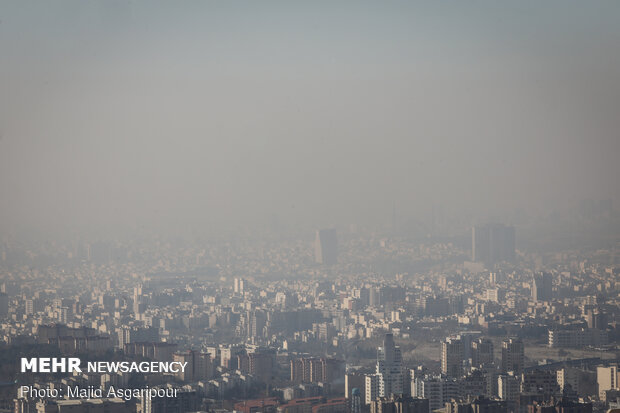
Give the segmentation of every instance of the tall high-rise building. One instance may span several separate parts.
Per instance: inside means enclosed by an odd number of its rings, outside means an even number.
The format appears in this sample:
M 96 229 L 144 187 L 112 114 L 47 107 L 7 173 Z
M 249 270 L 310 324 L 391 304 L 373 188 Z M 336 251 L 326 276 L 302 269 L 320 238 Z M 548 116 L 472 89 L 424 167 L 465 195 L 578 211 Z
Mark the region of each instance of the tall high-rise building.
M 497 392 L 497 396 L 502 400 L 512 401 L 516 401 L 518 398 L 520 390 L 519 379 L 515 375 L 507 374 L 503 374 L 498 376 Z
M 0 293 L 0 318 L 6 317 L 8 315 L 9 307 L 9 297 L 8 295 L 4 293 Z
M 501 224 L 487 224 L 472 227 L 472 260 L 489 264 L 494 264 L 498 262 L 505 261 L 512 262 L 515 258 L 515 231 L 514 227 Z
M 251 338 L 258 338 L 263 336 L 265 326 L 267 322 L 267 315 L 264 311 L 258 310 L 248 311 L 247 315 L 248 325 L 247 324 L 248 330 L 247 335 Z
M 25 301 L 25 312 L 27 315 L 31 315 L 35 313 L 34 307 L 35 307 L 33 299 L 28 299 L 26 300 Z
M 423 377 L 416 377 L 411 383 L 412 396 L 419 398 L 428 399 L 429 403 L 429 411 L 431 412 L 438 409 L 444 408 L 446 403 L 453 399 L 459 398 L 461 391 L 459 381 L 455 378 L 451 378 L 435 376 L 429 376 L 427 375 Z
M 463 342 L 459 339 L 449 337 L 442 341 L 441 346 L 441 372 L 449 377 L 460 377 L 462 373 L 463 351 Z
M 314 382 L 317 383 L 322 381 L 323 365 L 320 359 L 316 358 L 312 358 L 308 360 L 307 367 L 308 371 L 308 375 L 310 379 L 310 382 Z
M 472 366 L 476 367 L 480 367 L 493 364 L 494 360 L 494 348 L 493 343 L 490 339 L 481 338 L 471 343 L 471 362 Z
M 365 378 L 365 404 L 371 404 L 372 401 L 380 397 L 380 382 L 381 378 L 379 374 L 368 374 Z
M 309 357 L 293 359 L 290 362 L 290 381 L 298 383 L 312 383 L 329 382 L 340 376 L 342 362 L 336 359 L 328 358 Z M 351 379 L 355 380 L 355 374 L 347 374 L 345 377 L 345 383 L 348 387 L 346 397 L 350 397 L 351 383 L 348 382 Z M 361 374 L 353 387 L 363 387 L 364 383 L 364 376 Z
M 220 345 L 219 349 L 220 359 L 220 366 L 225 368 L 232 369 L 239 368 L 236 365 L 238 355 L 243 353 L 243 347 L 236 345 Z
M 532 287 L 532 299 L 536 301 L 550 301 L 552 298 L 552 278 L 551 274 L 547 273 L 542 273 L 534 276 Z
M 173 361 L 183 363 L 187 363 L 184 371 L 180 371 L 175 374 L 179 380 L 191 382 L 191 381 L 204 380 L 208 380 L 212 378 L 213 374 L 213 367 L 210 355 L 211 354 L 190 350 L 182 352 L 173 353 Z
M 521 339 L 515 338 L 511 338 L 503 341 L 502 344 L 502 352 L 501 367 L 503 372 L 508 372 L 512 371 L 516 374 L 522 373 L 524 366 L 524 345 Z
M 365 375 L 361 373 L 351 372 L 345 375 L 345 396 L 347 399 L 351 399 L 353 389 L 357 388 L 360 393 L 362 400 L 365 400 Z
M 243 294 L 245 289 L 245 281 L 244 279 L 239 277 L 235 277 L 234 280 L 234 293 L 239 294 Z
M 378 307 L 381 305 L 382 291 L 381 287 L 373 287 L 369 289 L 369 305 L 372 307 Z
M 393 394 L 403 394 L 403 378 L 402 355 L 399 347 L 395 345 L 392 333 L 389 333 L 384 336 L 383 346 L 378 348 L 378 357 L 376 368 L 376 372 L 379 376 L 379 395 L 382 397 L 388 397 Z
M 142 285 L 137 285 L 139 286 L 134 287 L 133 300 L 133 308 L 134 314 L 138 315 L 143 313 L 146 309 L 146 305 L 143 301 L 143 289 Z
M 454 338 L 461 340 L 463 348 L 462 360 L 467 360 L 471 357 L 471 353 L 472 343 L 477 340 L 481 337 L 482 333 L 481 331 L 462 331 L 457 334 Z
M 576 368 L 569 367 L 565 367 L 556 371 L 556 380 L 561 392 L 566 393 L 571 391 L 579 395 L 580 370 Z
M 335 228 L 316 230 L 315 247 L 315 259 L 317 263 L 329 265 L 336 264 L 338 255 L 337 240 L 337 234 Z
M 253 353 L 248 354 L 249 362 L 249 373 L 255 376 L 264 381 L 268 381 L 272 379 L 272 373 L 274 362 L 274 355 L 269 351 L 265 351 L 261 350 Z

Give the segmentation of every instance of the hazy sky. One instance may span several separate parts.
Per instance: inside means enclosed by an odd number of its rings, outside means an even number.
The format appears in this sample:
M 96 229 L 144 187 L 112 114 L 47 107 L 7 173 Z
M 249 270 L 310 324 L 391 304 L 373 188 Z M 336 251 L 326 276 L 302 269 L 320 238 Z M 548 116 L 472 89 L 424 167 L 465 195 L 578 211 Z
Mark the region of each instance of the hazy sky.
M 463 208 L 483 216 L 521 208 L 541 210 L 587 198 L 620 200 L 620 1 L 533 1 L 375 2 L 353 1 L 270 2 L 38 1 L 0 1 L 0 228 L 129 228 L 137 224 L 156 227 L 192 226 L 218 228 L 277 220 L 317 225 L 389 220 L 395 202 L 401 215 L 424 215 L 436 204 L 451 212 Z

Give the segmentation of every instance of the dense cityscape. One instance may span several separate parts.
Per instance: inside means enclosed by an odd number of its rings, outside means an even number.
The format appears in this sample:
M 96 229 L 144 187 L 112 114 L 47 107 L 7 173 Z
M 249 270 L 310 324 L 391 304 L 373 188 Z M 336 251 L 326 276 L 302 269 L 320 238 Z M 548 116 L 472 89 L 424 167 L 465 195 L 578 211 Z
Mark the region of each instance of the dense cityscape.
M 599 412 L 620 406 L 618 331 L 620 272 L 616 246 L 580 251 L 576 249 L 541 253 L 520 251 L 518 229 L 511 225 L 475 224 L 464 236 L 417 239 L 400 234 L 386 236 L 358 228 L 318 229 L 314 236 L 205 242 L 157 241 L 137 245 L 111 241 L 25 244 L 5 240 L 2 249 L 2 291 L 0 298 L 2 353 L 2 411 L 18 413 L 91 412 L 303 412 L 530 412 Z M 45 373 L 19 372 L 19 359 L 34 357 L 78 357 L 89 361 L 166 362 L 187 363 L 184 371 L 152 373 L 128 371 Z M 116 389 L 145 389 L 175 390 L 174 397 L 124 397 Z M 594 217 L 613 226 L 618 218 L 610 207 Z M 97 389 L 98 399 L 76 393 L 72 388 Z

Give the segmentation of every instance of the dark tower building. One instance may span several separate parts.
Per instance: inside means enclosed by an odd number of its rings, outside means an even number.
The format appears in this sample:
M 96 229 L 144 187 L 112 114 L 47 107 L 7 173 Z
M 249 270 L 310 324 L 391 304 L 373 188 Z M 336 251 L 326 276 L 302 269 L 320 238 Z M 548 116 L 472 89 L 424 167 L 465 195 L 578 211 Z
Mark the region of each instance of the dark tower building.
M 476 367 L 480 367 L 488 365 L 492 365 L 494 362 L 494 348 L 493 343 L 490 339 L 480 338 L 479 339 L 471 343 L 471 360 L 472 366 Z
M 514 338 L 503 340 L 502 345 L 502 351 L 501 368 L 503 372 L 507 372 L 512 371 L 518 374 L 522 372 L 524 367 L 524 344 L 520 339 Z
M 542 273 L 534 276 L 532 287 L 532 299 L 536 301 L 550 301 L 552 298 L 552 278 L 551 274 L 547 273 Z
M 494 264 L 498 262 L 505 261 L 512 262 L 515 258 L 515 228 L 501 224 L 486 224 L 472 227 L 472 260 L 489 264 Z
M 337 263 L 338 252 L 337 243 L 337 239 L 336 228 L 316 230 L 315 249 L 315 259 L 317 263 L 329 265 Z

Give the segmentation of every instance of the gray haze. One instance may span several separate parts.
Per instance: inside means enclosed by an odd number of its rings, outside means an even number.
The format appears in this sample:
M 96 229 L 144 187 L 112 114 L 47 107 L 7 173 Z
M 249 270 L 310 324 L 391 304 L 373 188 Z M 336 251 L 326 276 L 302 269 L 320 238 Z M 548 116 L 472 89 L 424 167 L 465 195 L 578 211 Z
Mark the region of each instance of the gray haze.
M 273 223 L 321 226 L 355 223 L 390 223 L 394 206 L 401 217 L 427 217 L 435 206 L 451 214 L 463 211 L 480 220 L 524 210 L 539 213 L 586 199 L 620 199 L 620 1 L 423 2 L 199 2 L 104 1 L 46 2 L 2 1 L 0 11 L 0 228 L 16 231 L 38 228 L 57 232 L 76 229 L 193 228 L 212 230 Z

